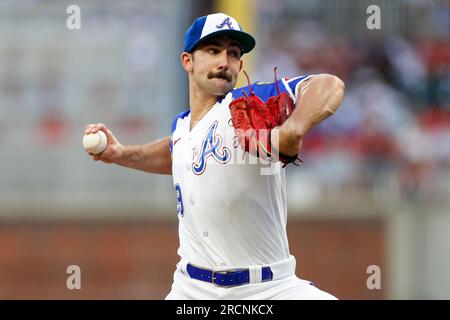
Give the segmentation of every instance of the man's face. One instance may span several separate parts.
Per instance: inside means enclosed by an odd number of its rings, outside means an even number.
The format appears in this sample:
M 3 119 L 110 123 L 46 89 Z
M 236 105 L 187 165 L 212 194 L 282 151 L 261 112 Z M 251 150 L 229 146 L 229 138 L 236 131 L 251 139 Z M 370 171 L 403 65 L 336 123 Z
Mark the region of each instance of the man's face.
M 225 36 L 220 36 L 207 41 L 196 48 L 192 53 L 192 79 L 197 85 L 201 89 L 214 96 L 222 96 L 229 92 L 236 85 L 238 74 L 242 68 L 242 62 L 241 58 L 242 50 L 238 42 Z

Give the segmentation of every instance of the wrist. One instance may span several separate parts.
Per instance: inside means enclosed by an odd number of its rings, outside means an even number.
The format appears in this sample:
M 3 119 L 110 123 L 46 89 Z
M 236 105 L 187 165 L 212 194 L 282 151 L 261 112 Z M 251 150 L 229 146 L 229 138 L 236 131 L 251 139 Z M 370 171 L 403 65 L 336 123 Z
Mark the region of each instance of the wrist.
M 292 119 L 288 119 L 280 128 L 281 131 L 282 129 L 282 135 L 288 137 L 288 141 L 295 144 L 304 138 L 305 134 L 309 130 L 309 126 L 301 121 L 288 121 Z
M 303 131 L 298 129 L 300 128 L 285 126 L 286 122 L 281 127 L 277 127 L 272 129 L 271 140 L 272 146 L 274 146 L 279 153 L 284 155 L 290 157 L 296 156 L 299 152 L 303 137 Z
M 113 152 L 111 153 L 110 160 L 114 163 L 121 163 L 126 155 L 128 152 L 129 154 L 128 146 L 125 146 L 119 143 L 117 144 L 112 146 L 113 148 Z

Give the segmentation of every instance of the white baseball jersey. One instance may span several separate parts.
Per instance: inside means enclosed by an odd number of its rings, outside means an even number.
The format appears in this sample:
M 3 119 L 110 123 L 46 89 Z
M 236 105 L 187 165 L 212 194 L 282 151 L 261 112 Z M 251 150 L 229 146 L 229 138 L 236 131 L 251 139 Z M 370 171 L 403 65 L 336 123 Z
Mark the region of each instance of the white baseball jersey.
M 193 264 L 207 268 L 226 267 L 234 268 L 254 265 L 264 265 L 287 259 L 290 255 L 286 231 L 287 213 L 285 173 L 278 163 L 278 170 L 268 171 L 268 163 L 244 152 L 237 142 L 232 124 L 229 106 L 230 102 L 242 96 L 244 92 L 249 93 L 248 87 L 234 89 L 216 103 L 202 119 L 190 130 L 191 115 L 189 111 L 181 112 L 174 120 L 172 126 L 171 146 L 173 179 L 178 201 L 179 236 L 180 244 L 178 251 L 179 256 Z M 290 79 L 278 79 L 280 92 L 288 92 L 295 101 L 299 83 L 308 77 L 303 76 Z M 277 94 L 275 83 L 254 83 L 251 89 L 264 101 Z

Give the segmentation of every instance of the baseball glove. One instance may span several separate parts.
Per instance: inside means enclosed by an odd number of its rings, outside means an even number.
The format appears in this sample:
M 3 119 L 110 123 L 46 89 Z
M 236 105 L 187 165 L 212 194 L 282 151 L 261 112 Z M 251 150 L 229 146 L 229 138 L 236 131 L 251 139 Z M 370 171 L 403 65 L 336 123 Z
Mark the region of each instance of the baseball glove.
M 290 163 L 298 164 L 297 161 L 303 162 L 297 156 L 289 157 L 278 152 L 271 146 L 271 130 L 276 127 L 282 125 L 294 110 L 295 106 L 290 96 L 286 92 L 280 93 L 277 81 L 276 72 L 276 66 L 274 70 L 275 76 L 275 82 L 278 95 L 270 97 L 265 104 L 252 90 L 247 72 L 243 71 L 248 80 L 250 96 L 244 92 L 244 96 L 235 100 L 230 103 L 230 110 L 235 133 L 240 144 L 244 151 L 251 153 L 263 158 L 276 161 L 277 160 L 283 163 L 283 167 Z

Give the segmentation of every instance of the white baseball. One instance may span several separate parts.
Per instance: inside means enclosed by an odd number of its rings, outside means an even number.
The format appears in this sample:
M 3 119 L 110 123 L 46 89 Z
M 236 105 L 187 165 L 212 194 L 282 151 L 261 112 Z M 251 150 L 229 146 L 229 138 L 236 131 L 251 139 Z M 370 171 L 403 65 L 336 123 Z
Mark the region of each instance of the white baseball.
M 103 131 L 99 130 L 97 133 L 93 133 L 85 135 L 84 134 L 83 141 L 82 140 L 84 149 L 90 153 L 94 154 L 98 154 L 102 152 L 106 149 L 107 143 L 107 139 L 106 135 Z

